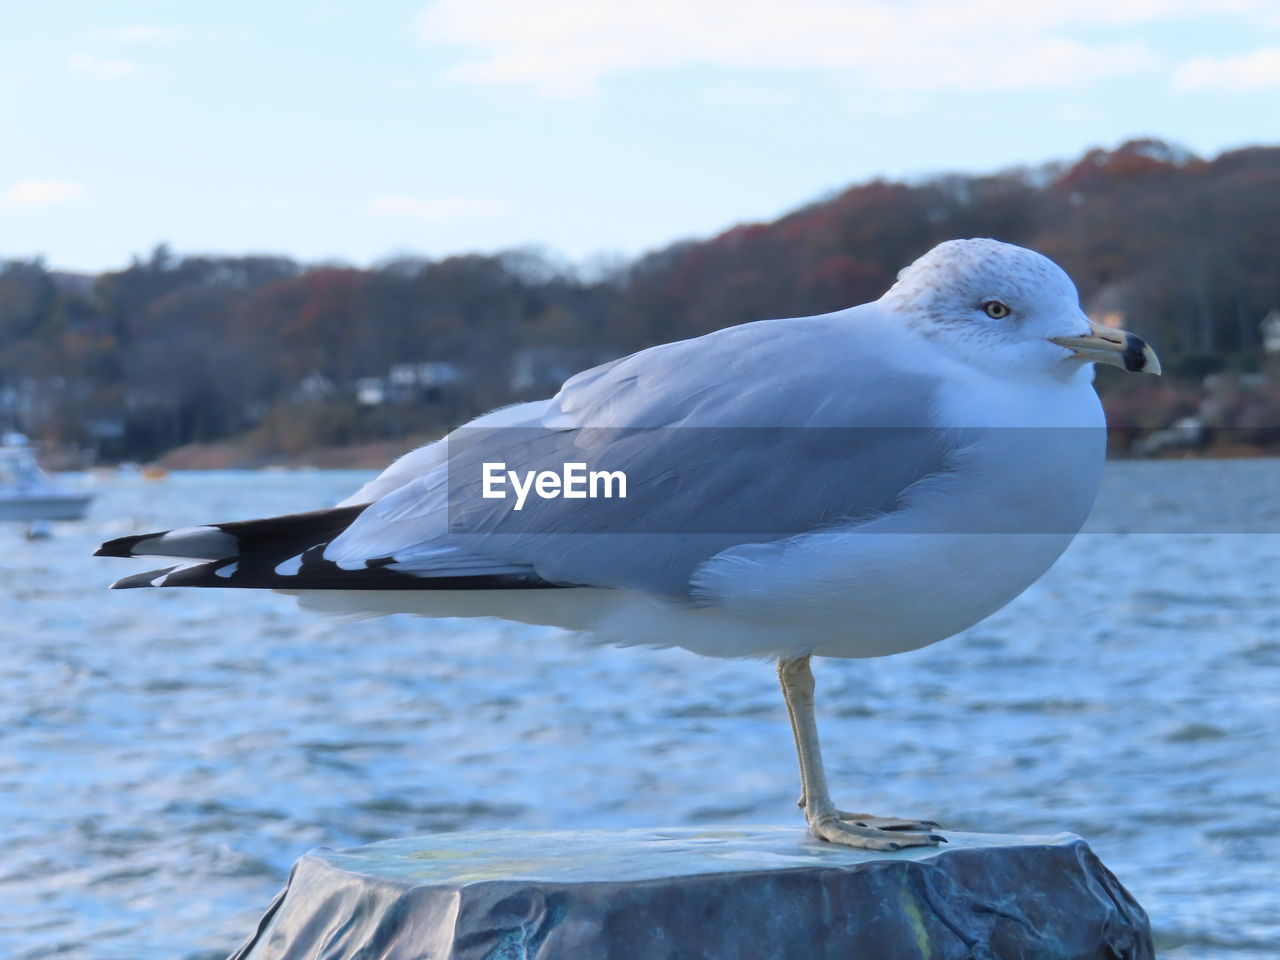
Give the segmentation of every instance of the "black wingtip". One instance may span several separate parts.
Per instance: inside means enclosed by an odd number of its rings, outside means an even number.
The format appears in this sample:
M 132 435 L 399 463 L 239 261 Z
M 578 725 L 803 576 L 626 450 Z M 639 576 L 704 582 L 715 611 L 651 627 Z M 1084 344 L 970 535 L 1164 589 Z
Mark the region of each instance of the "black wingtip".
M 149 588 L 156 585 L 154 581 L 166 575 L 176 568 L 170 567 L 131 575 L 116 581 L 109 586 L 111 590 L 141 588 Z
M 92 555 L 96 557 L 109 557 L 128 558 L 134 556 L 132 549 L 136 544 L 145 539 L 156 536 L 156 534 L 136 534 L 109 540 L 99 545 Z

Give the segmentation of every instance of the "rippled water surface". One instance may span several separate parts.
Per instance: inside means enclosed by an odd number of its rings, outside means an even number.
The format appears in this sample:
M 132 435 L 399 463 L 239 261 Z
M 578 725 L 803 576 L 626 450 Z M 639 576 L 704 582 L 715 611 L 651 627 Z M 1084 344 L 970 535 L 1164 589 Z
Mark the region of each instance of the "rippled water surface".
M 27 543 L 14 526 L 0 528 L 0 956 L 143 959 L 223 957 L 248 935 L 295 858 L 315 845 L 346 846 L 395 836 L 472 828 L 555 828 L 799 821 L 791 738 L 769 664 L 709 661 L 677 650 L 592 649 L 560 632 L 488 622 L 434 622 L 399 618 L 341 624 L 307 617 L 278 595 L 216 590 L 106 592 L 108 581 L 140 565 L 88 557 L 96 541 L 127 532 L 321 507 L 353 490 L 363 473 L 183 473 L 158 483 L 127 476 L 103 482 L 89 521 L 55 526 L 52 539 Z M 1280 956 L 1280 762 L 1280 533 L 1280 519 L 1280 461 L 1112 464 L 1094 528 L 1177 532 L 1086 533 L 1039 584 L 991 620 L 938 646 L 885 660 L 818 663 L 819 710 L 833 791 L 844 806 L 934 818 L 957 830 L 1083 834 L 1152 915 L 1162 958 L 1271 959 Z M 1216 516 L 1225 500 L 1235 512 L 1230 523 Z

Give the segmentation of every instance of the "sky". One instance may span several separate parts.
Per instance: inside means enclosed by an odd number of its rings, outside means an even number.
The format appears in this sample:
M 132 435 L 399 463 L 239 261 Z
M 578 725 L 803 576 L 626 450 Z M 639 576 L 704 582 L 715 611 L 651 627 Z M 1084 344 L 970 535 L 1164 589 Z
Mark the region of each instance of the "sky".
M 369 0 L 359 3 L 241 0 L 51 0 L 5 6 L 0 13 L 0 258 L 42 256 L 51 267 L 91 272 L 120 267 L 164 241 L 179 253 L 267 253 L 364 265 L 395 257 L 537 247 L 577 263 L 605 263 L 746 221 L 767 219 L 875 175 L 911 179 L 942 172 L 980 172 L 1074 156 L 1136 136 L 1161 136 L 1207 156 L 1236 146 L 1280 143 L 1280 2 L 1269 0 Z

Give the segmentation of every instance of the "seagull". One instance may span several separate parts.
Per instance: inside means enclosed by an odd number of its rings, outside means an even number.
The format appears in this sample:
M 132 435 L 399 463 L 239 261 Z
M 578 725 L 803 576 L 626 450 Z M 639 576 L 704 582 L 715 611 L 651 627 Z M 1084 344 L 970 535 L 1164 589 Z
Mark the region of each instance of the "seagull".
M 815 718 L 812 656 L 865 659 L 918 649 L 963 631 L 1006 605 L 1046 572 L 1081 528 L 1097 495 L 1105 454 L 1105 418 L 1093 384 L 1095 363 L 1159 374 L 1157 355 L 1139 337 L 1089 320 L 1067 273 L 1038 252 L 986 238 L 943 242 L 909 265 L 879 300 L 825 315 L 754 322 L 647 349 L 579 373 L 549 399 L 497 409 L 406 455 L 333 509 L 121 537 L 100 546 L 97 556 L 173 558 L 181 563 L 119 580 L 115 588 L 217 587 L 270 589 L 295 596 L 305 609 L 348 617 L 406 613 L 429 617 L 493 617 L 578 630 L 606 643 L 678 646 L 706 656 L 774 660 L 795 741 L 802 789 L 799 804 L 813 838 L 880 852 L 943 842 L 936 822 L 842 811 L 830 797 Z

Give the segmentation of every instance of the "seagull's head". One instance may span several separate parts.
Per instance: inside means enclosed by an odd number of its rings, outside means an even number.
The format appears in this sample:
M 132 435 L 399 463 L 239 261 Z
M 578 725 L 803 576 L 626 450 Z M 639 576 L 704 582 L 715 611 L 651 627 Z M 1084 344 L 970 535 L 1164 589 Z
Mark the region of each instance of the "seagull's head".
M 1132 372 L 1160 373 L 1160 364 L 1153 350 L 1136 335 L 1093 322 L 1081 310 L 1077 289 L 1064 271 L 1049 259 L 1028 249 L 990 239 L 964 239 L 941 243 L 903 270 L 884 299 L 925 335 L 942 341 L 962 359 L 1015 376 L 1052 376 L 1059 379 L 1075 378 L 1088 363 L 1107 363 Z

